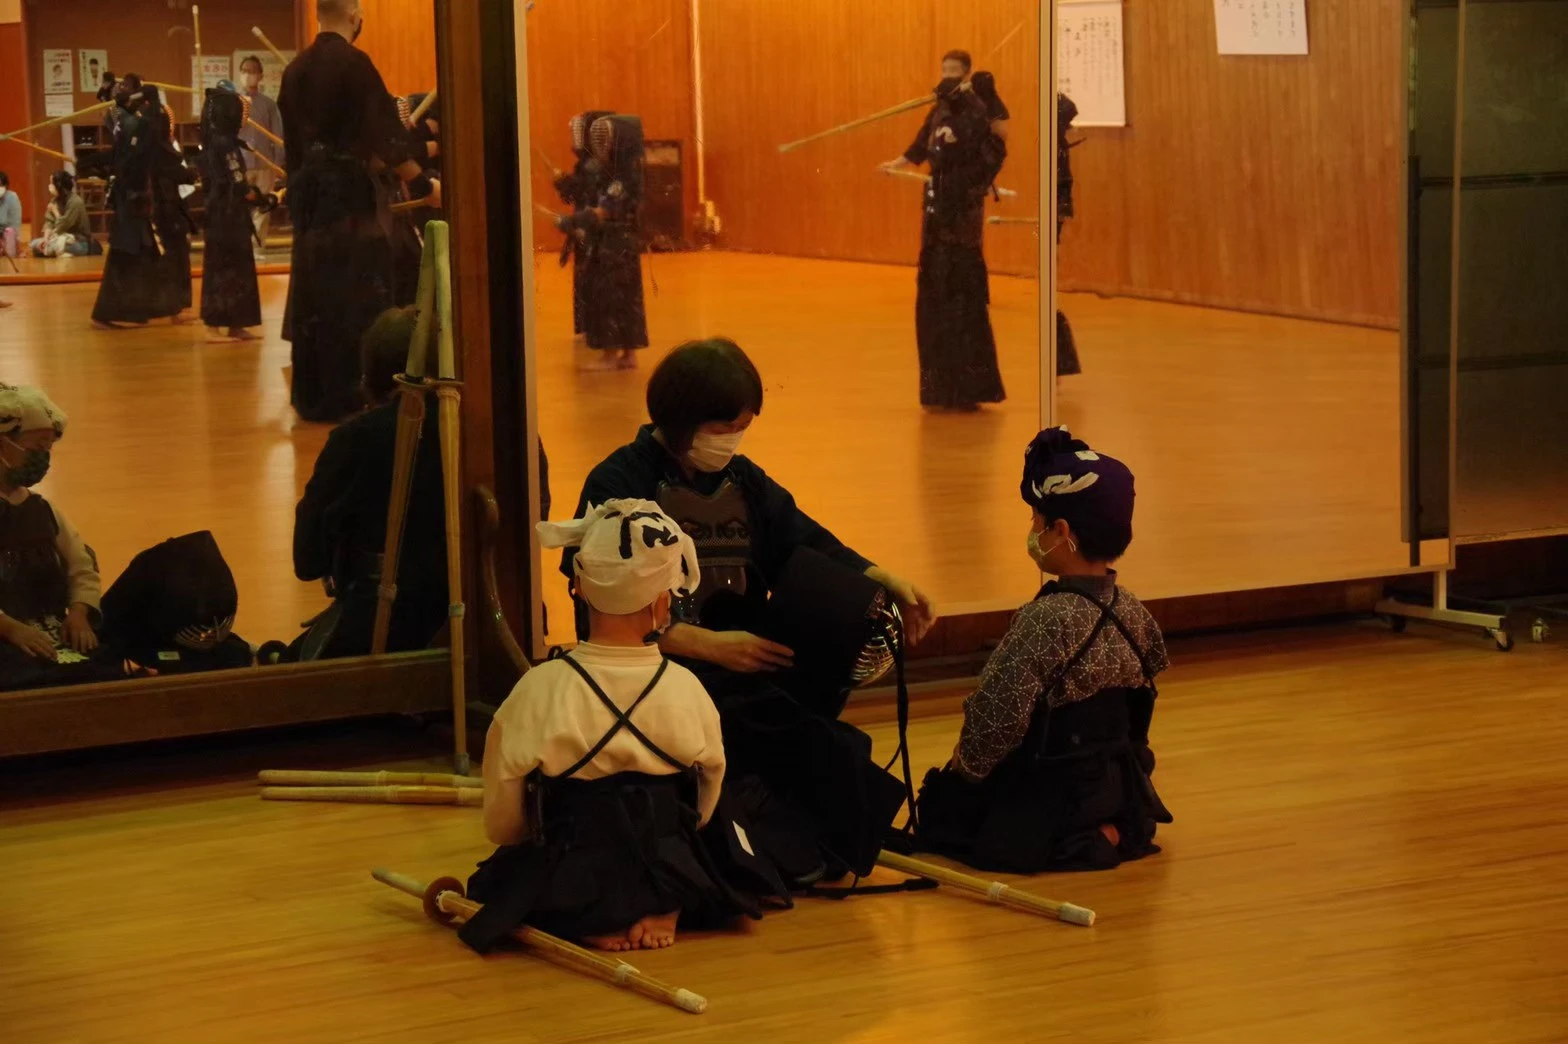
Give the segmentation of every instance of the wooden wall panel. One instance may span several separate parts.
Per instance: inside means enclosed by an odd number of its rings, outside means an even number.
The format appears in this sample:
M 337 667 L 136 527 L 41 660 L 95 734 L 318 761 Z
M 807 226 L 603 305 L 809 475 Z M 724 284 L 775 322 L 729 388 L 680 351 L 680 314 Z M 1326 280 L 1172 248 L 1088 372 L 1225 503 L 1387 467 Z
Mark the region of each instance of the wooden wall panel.
M 437 71 L 434 0 L 361 0 L 365 26 L 355 45 L 372 57 L 390 91 L 398 96 L 428 91 L 436 84 Z M 319 31 L 314 0 L 299 0 L 304 28 L 302 46 L 314 38 Z
M 1078 216 L 1063 238 L 1062 287 L 1391 326 L 1398 318 L 1402 57 L 1400 0 L 1314 0 L 1308 5 L 1312 52 L 1308 58 L 1220 57 L 1216 51 L 1212 0 L 1126 0 L 1128 129 L 1077 131 Z M 937 59 L 947 47 L 964 46 L 980 59 L 1022 19 L 1026 26 L 988 64 L 1014 113 L 1011 155 L 1000 182 L 1032 196 L 1038 184 L 1036 4 L 1007 0 L 977 6 L 921 0 L 877 6 L 833 0 L 705 0 L 702 6 L 709 191 L 725 224 L 721 244 L 741 250 L 910 263 L 918 241 L 918 186 L 878 178 L 871 168 L 903 149 L 918 119 L 913 113 L 779 156 L 776 145 L 917 95 L 933 83 Z M 998 271 L 1036 272 L 1036 241 L 1027 226 L 988 227 L 987 256 Z M 1035 215 L 1032 202 L 993 206 L 992 213 Z
M 573 160 L 568 122 L 574 114 L 594 108 L 640 115 L 648 139 L 674 139 L 682 142 L 688 222 L 696 207 L 694 114 L 689 7 L 687 0 L 574 0 L 536 4 L 527 15 L 530 123 L 535 145 L 555 166 L 570 170 Z M 517 158 L 532 171 L 533 197 L 537 204 L 557 210 L 562 209 L 544 162 L 537 153 Z M 535 247 L 554 251 L 561 243 L 561 233 L 535 213 Z
M 1061 288 L 1149 297 L 1397 327 L 1399 308 L 1402 123 L 1402 0 L 1313 0 L 1307 5 L 1311 54 L 1307 57 L 1219 56 L 1215 47 L 1213 0 L 1128 0 L 1125 7 L 1129 128 L 1087 129 L 1073 134 L 1084 143 L 1073 151 L 1078 213 L 1064 234 L 1059 263 Z
M 724 224 L 720 243 L 730 249 L 911 264 L 918 253 L 921 189 L 916 182 L 882 176 L 874 168 L 904 151 L 921 123 L 922 109 L 780 155 L 776 146 L 929 92 L 939 77 L 940 56 L 952 47 L 970 50 L 979 67 L 992 70 L 1012 114 L 1010 156 L 998 182 L 1021 193 L 1018 202 L 992 206 L 992 213 L 1035 216 L 1038 187 L 1038 1 L 994 0 L 985 4 L 908 0 L 895 4 L 837 0 L 704 0 L 701 7 L 708 188 Z M 995 271 L 1036 272 L 1039 247 L 1030 226 L 997 226 L 987 229 L 987 255 Z

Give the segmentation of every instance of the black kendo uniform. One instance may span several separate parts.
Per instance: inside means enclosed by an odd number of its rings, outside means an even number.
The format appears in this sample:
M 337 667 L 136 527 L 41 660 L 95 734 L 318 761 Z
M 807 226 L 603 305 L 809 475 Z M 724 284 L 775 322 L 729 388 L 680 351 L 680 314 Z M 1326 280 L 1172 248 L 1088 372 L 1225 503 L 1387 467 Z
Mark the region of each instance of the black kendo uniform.
M 116 97 L 120 112 L 112 156 L 114 175 L 107 201 L 112 212 L 108 251 L 91 319 L 100 323 L 140 323 L 171 314 L 156 293 L 162 256 L 154 230 L 152 176 L 156 127 L 130 100 L 130 90 L 123 88 Z
M 293 551 L 296 576 L 302 580 L 330 579 L 335 601 L 291 647 L 285 658 L 309 660 L 369 654 L 385 545 L 399 405 L 395 402 L 370 410 L 336 427 L 328 437 L 296 510 Z M 448 619 L 446 537 L 438 415 L 428 413 L 413 470 L 388 639 L 388 652 L 428 648 Z
M 580 269 L 583 329 L 589 349 L 606 350 L 646 348 L 648 339 L 640 257 L 642 245 L 638 211 L 642 200 L 644 151 L 642 125 L 638 116 L 613 115 L 599 118 L 588 128 L 591 154 L 603 168 L 602 185 L 592 199 L 585 198 L 581 209 L 558 222 L 567 234 L 584 233 L 583 251 L 589 255 L 587 268 Z
M 604 186 L 604 166 L 593 155 L 589 146 L 589 129 L 596 120 L 614 114 L 603 110 L 590 110 L 573 117 L 569 124 L 575 163 L 572 171 L 563 173 L 555 179 L 554 186 L 562 202 L 572 207 L 573 216 L 580 214 L 597 200 Z M 568 230 L 560 254 L 560 263 L 563 267 L 570 261 L 573 265 L 573 331 L 577 336 L 585 333 L 584 317 L 585 307 L 584 288 L 587 284 L 587 268 L 591 264 L 592 252 L 586 249 L 587 233 L 581 227 Z
M 1005 400 L 989 312 L 989 281 L 983 250 L 984 202 L 1005 157 L 1005 148 L 991 130 L 987 104 L 971 91 L 946 83 L 937 90 L 938 98 L 903 157 L 912 164 L 929 163 L 931 171 L 922 207 L 922 240 L 917 284 L 916 327 L 920 364 L 920 402 L 926 406 L 966 408 Z
M 217 328 L 249 328 L 261 325 L 261 308 L 252 243 L 256 233 L 251 214 L 253 208 L 270 205 L 246 179 L 245 146 L 239 136 L 243 123 L 244 104 L 238 95 L 228 90 L 208 90 L 202 116 L 203 148 L 199 166 L 205 193 L 205 241 L 201 317 L 206 326 Z
M 802 887 L 825 876 L 870 872 L 904 796 L 903 784 L 872 762 L 870 737 L 836 718 L 844 704 L 845 690 L 787 691 L 766 674 L 733 672 L 710 663 L 682 661 L 703 683 L 720 712 L 728 770 L 716 823 L 750 819 L 749 847 L 769 857 L 785 882 Z M 722 472 L 688 476 L 646 425 L 633 442 L 606 457 L 588 476 L 575 515 L 613 498 L 654 499 L 695 540 L 703 579 L 696 595 L 676 602 L 676 619 L 717 630 L 755 629 L 768 596 L 796 548 L 810 548 L 859 573 L 871 564 L 803 512 L 788 492 L 745 456 L 735 456 Z M 578 602 L 578 637 L 587 637 L 586 606 Z M 562 571 L 571 578 L 574 551 L 563 554 Z
M 1067 134 L 1079 110 L 1068 96 L 1058 93 L 1058 106 L 1057 158 L 1058 162 L 1056 236 L 1059 244 L 1063 226 L 1073 215 L 1073 178 Z M 1064 314 L 1058 309 L 1056 315 L 1057 341 L 1056 375 L 1072 375 L 1082 373 L 1081 364 L 1070 325 Z
M 194 224 L 179 189 L 183 186 L 195 184 L 197 173 L 186 166 L 181 148 L 173 139 L 173 123 L 169 111 L 162 106 L 155 87 L 144 86 L 145 105 L 149 107 L 149 122 L 153 125 L 151 175 L 154 226 L 162 247 L 162 261 L 159 267 L 156 294 L 163 303 L 160 314 L 174 316 L 190 308 L 193 302 L 191 250 L 190 240 Z
M 324 31 L 284 71 L 278 102 L 284 125 L 289 208 L 294 224 L 292 267 L 284 333 L 292 343 L 292 402 L 305 420 L 335 421 L 355 411 L 360 405 L 360 339 L 376 317 L 394 303 L 394 260 L 388 233 L 393 217 L 387 209 L 388 194 L 379 188 L 370 168 L 374 160 L 393 170 L 415 156 L 409 133 L 398 116 L 396 105 L 370 58 L 338 34 Z M 416 195 L 429 187 L 417 178 Z

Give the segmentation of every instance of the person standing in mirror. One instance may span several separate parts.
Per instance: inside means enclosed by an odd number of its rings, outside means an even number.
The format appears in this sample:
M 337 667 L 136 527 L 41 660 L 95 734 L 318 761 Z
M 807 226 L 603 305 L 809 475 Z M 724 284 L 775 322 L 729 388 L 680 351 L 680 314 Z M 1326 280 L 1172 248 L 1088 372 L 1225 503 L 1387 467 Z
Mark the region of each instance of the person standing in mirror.
M 186 166 L 183 151 L 178 141 L 172 111 L 163 103 L 157 88 L 147 85 L 142 89 L 152 131 L 152 196 L 154 225 L 162 250 L 157 292 L 164 304 L 162 309 L 177 325 L 194 321 L 189 312 L 193 304 L 191 253 L 191 235 L 194 224 L 184 199 L 197 179 L 197 173 Z
M 281 139 L 284 133 L 281 114 L 276 103 L 261 90 L 265 70 L 259 56 L 250 55 L 241 61 L 240 72 L 241 86 L 250 123 L 244 123 L 240 136 L 246 147 L 245 157 L 247 181 L 257 190 L 258 198 L 264 198 L 271 194 L 276 182 L 275 170 L 261 159 L 282 167 L 286 159 L 283 148 L 260 128 Z M 270 208 L 257 208 L 252 216 L 256 234 L 256 259 L 261 260 L 270 226 Z
M 320 34 L 284 71 L 278 101 L 284 128 L 289 209 L 294 223 L 292 266 L 283 335 L 292 343 L 291 404 L 303 420 L 331 422 L 355 412 L 360 404 L 359 343 L 364 332 L 394 300 L 393 258 L 388 232 L 393 220 L 374 178 L 389 169 L 415 195 L 440 205 L 440 181 L 425 177 L 418 147 L 399 116 L 396 104 L 370 58 L 352 45 L 364 26 L 360 0 L 316 0 Z
M 983 253 L 984 203 L 1005 158 L 1005 111 L 987 73 L 984 83 L 994 101 L 994 108 L 968 83 L 972 61 L 967 51 L 954 50 L 944 56 L 934 104 L 909 148 L 899 157 L 882 165 L 884 170 L 895 171 L 930 164 L 922 211 L 922 240 L 917 281 L 916 328 L 920 368 L 920 401 L 927 409 L 968 411 L 1006 399 L 989 314 L 988 273 Z
M 119 83 L 115 96 L 117 118 L 112 156 L 113 177 L 107 197 L 110 214 L 108 250 L 91 319 L 96 329 L 121 329 L 171 314 L 165 308 L 167 295 L 160 295 L 162 255 L 153 224 L 152 169 L 157 148 L 155 123 L 148 118 L 143 102 L 141 79 L 133 72 Z
M 614 114 L 603 110 L 590 110 L 573 116 L 568 123 L 576 162 L 571 172 L 553 171 L 553 185 L 562 202 L 571 207 L 574 217 L 595 203 L 603 186 L 603 166 L 590 150 L 588 138 L 589 128 L 599 119 Z M 562 268 L 570 261 L 573 266 L 572 290 L 574 344 L 586 348 L 585 315 L 588 306 L 585 299 L 586 273 L 593 254 L 587 249 L 587 232 L 580 228 L 572 228 L 565 236 L 559 258 Z M 579 360 L 579 368 L 588 368 L 586 361 Z
M 635 369 L 637 351 L 649 345 L 645 310 L 640 257 L 642 246 L 638 213 L 643 193 L 644 144 L 641 119 L 635 116 L 611 115 L 595 119 L 588 130 L 590 151 L 601 172 L 591 194 L 581 195 L 577 212 L 557 218 L 557 227 L 569 236 L 581 239 L 580 255 L 588 262 L 577 270 L 581 285 L 583 330 L 588 348 L 601 357 L 590 369 Z
M 244 108 L 241 96 L 227 89 L 208 90 L 201 121 L 203 146 L 200 158 L 201 175 L 205 191 L 206 225 L 201 317 L 207 327 L 209 342 L 219 343 L 258 339 L 254 328 L 261 325 L 261 310 L 253 244 L 257 233 L 251 219 L 252 210 L 269 210 L 272 202 L 247 177 L 241 133 Z
M 1072 146 L 1066 137 L 1078 113 L 1077 105 L 1067 96 L 1058 92 L 1057 99 L 1058 116 L 1057 147 L 1058 168 L 1056 202 L 1056 238 L 1059 247 L 1064 225 L 1074 214 L 1073 191 L 1074 182 L 1071 166 L 1070 151 Z M 1075 375 L 1082 372 L 1081 365 L 1071 327 L 1064 313 L 1059 308 L 1056 312 L 1057 349 L 1056 354 L 1056 376 Z

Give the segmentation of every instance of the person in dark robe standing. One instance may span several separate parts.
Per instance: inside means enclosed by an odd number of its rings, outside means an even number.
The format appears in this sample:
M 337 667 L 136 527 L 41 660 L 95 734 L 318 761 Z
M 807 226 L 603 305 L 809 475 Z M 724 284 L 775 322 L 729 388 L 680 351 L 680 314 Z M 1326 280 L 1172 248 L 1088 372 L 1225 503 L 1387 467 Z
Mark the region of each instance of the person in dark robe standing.
M 357 410 L 360 404 L 359 340 L 374 320 L 394 302 L 395 284 L 387 194 L 377 188 L 376 177 L 383 170 L 394 172 L 415 197 L 429 196 L 439 206 L 439 181 L 426 178 L 415 146 L 372 59 L 352 45 L 364 23 L 359 0 L 317 0 L 320 34 L 285 69 L 278 100 L 284 123 L 289 206 L 294 225 L 292 268 L 283 335 L 292 342 L 292 403 L 299 416 L 308 421 L 334 422 Z
M 162 258 L 153 227 L 151 177 L 153 127 L 143 114 L 140 78 L 130 73 L 120 84 L 115 96 L 117 117 L 112 155 L 113 178 L 107 197 L 112 216 L 109 227 L 109 247 L 92 316 L 93 325 L 101 329 L 123 328 L 128 325 L 141 325 L 164 313 L 152 294 L 157 281 L 155 272 Z
M 1071 168 L 1070 153 L 1071 145 L 1066 137 L 1078 113 L 1077 106 L 1067 95 L 1058 93 L 1057 153 L 1056 238 L 1059 246 L 1064 225 L 1074 214 L 1073 193 L 1074 180 Z M 1058 377 L 1082 373 L 1081 364 L 1070 324 L 1062 311 L 1058 309 L 1056 313 L 1057 348 L 1056 353 L 1056 373 Z
M 930 174 L 923 203 L 922 241 L 917 282 L 916 327 L 920 366 L 920 401 L 926 408 L 968 410 L 1006 399 L 989 314 L 989 281 L 983 250 L 984 202 L 1005 157 L 1005 145 L 992 128 L 992 118 L 1005 119 L 1005 107 L 996 118 L 967 82 L 972 62 L 966 51 L 952 51 L 943 57 L 941 82 L 935 89 L 936 100 L 912 143 L 902 156 L 882 166 L 890 171 L 930 164 Z
M 205 191 L 206 222 L 201 317 L 208 330 L 208 340 L 217 343 L 255 339 L 262 319 L 253 243 L 259 237 L 252 219 L 252 210 L 267 208 L 270 204 L 247 175 L 241 131 L 245 106 L 239 95 L 228 90 L 207 90 L 201 124 L 203 145 L 199 169 Z
M 603 186 L 603 166 L 591 153 L 588 139 L 589 129 L 596 120 L 614 114 L 603 110 L 589 110 L 573 117 L 569 122 L 575 164 L 571 172 L 556 172 L 554 186 L 562 202 L 572 207 L 573 216 L 580 213 L 596 201 Z M 585 272 L 592 256 L 585 248 L 588 235 L 581 229 L 574 229 L 566 235 L 560 254 L 560 263 L 563 267 L 570 261 L 573 266 L 573 335 L 579 343 L 585 344 L 584 301 Z
M 156 87 L 143 86 L 143 103 L 152 131 L 151 179 L 154 227 L 162 249 L 162 261 L 159 265 L 156 294 L 163 303 L 160 311 L 177 324 L 192 321 L 187 314 L 193 303 L 190 237 L 194 226 L 184 198 L 183 187 L 193 185 L 197 176 L 186 164 L 175 134 L 172 112 L 164 105 Z
M 636 367 L 636 351 L 649 346 L 642 280 L 639 209 L 643 193 L 644 146 L 641 119 L 635 116 L 614 115 L 597 118 L 589 127 L 589 148 L 593 159 L 602 166 L 602 181 L 595 195 L 576 213 L 558 218 L 558 227 L 572 237 L 582 232 L 582 250 L 590 255 L 586 268 L 581 270 L 583 332 L 589 349 L 602 355 L 598 369 L 628 369 Z

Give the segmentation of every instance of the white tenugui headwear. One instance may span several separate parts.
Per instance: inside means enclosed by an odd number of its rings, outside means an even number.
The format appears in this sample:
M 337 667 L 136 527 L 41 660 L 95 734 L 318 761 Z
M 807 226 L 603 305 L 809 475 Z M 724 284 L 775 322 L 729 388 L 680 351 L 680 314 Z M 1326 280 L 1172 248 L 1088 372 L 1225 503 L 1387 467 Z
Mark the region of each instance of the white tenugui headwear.
M 589 507 L 584 516 L 565 523 L 539 522 L 537 528 L 544 548 L 577 547 L 573 565 L 580 595 L 594 608 L 609 615 L 630 615 L 652 604 L 664 590 L 681 596 L 695 591 L 700 580 L 696 549 L 691 537 L 652 500 L 620 499 Z
M 52 429 L 57 437 L 63 435 L 67 422 L 66 414 L 57 406 L 38 388 L 0 383 L 0 433 L 12 434 L 33 430 Z

